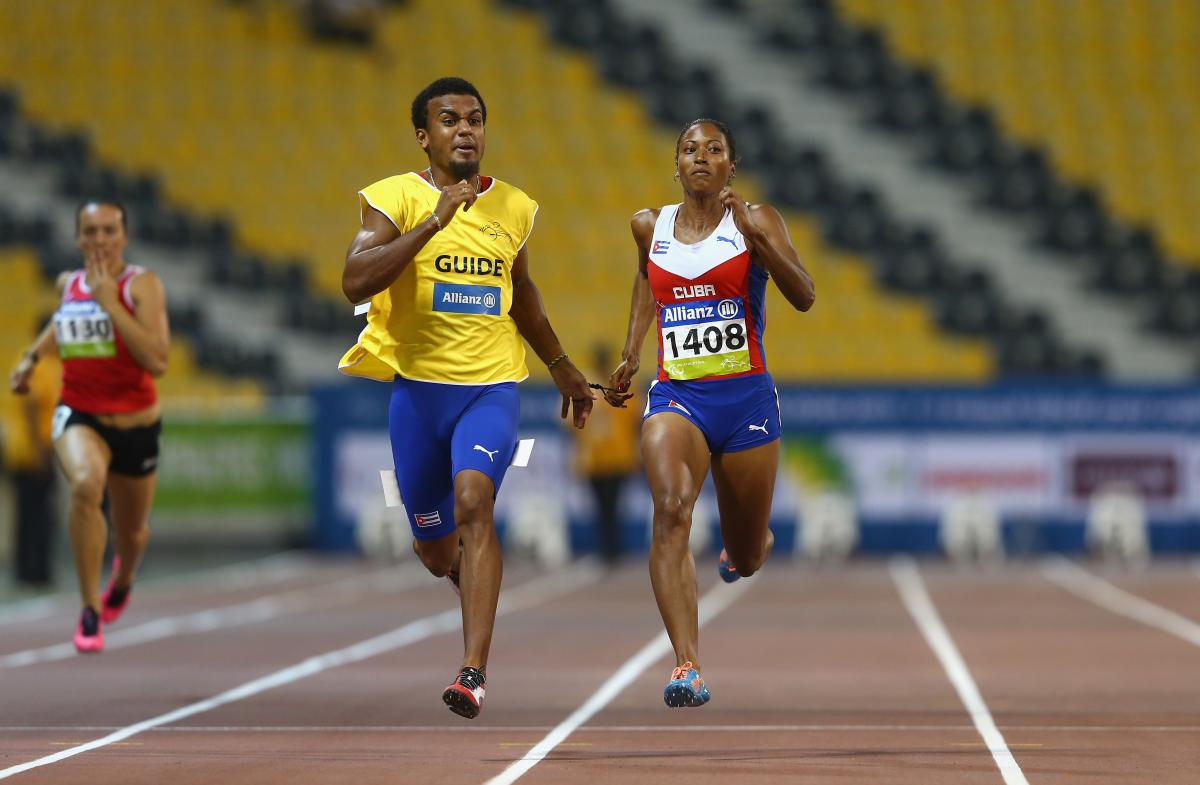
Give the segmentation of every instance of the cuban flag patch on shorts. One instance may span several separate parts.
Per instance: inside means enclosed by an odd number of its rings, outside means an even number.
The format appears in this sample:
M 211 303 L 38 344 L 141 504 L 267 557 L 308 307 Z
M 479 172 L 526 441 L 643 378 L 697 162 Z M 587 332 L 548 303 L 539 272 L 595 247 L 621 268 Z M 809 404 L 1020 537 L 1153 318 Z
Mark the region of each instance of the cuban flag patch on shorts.
M 432 512 L 421 514 L 420 513 L 414 514 L 414 521 L 418 527 L 428 527 L 435 526 L 441 523 L 440 514 L 437 510 Z

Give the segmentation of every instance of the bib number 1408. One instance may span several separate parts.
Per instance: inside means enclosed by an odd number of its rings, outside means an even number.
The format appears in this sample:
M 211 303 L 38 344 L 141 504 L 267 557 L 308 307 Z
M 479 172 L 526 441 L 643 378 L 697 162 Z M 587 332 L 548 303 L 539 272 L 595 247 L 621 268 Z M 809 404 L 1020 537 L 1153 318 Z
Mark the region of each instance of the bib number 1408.
M 671 360 L 687 355 L 698 356 L 705 354 L 715 354 L 742 349 L 746 343 L 745 326 L 743 321 L 725 324 L 724 329 L 715 325 L 689 328 L 680 343 L 678 336 L 680 331 L 664 331 L 664 336 L 670 345 Z
M 718 300 L 696 301 L 665 306 L 660 312 L 662 359 L 663 368 L 669 378 L 684 380 L 743 373 L 751 370 L 745 309 L 743 301 L 739 298 L 726 298 Z

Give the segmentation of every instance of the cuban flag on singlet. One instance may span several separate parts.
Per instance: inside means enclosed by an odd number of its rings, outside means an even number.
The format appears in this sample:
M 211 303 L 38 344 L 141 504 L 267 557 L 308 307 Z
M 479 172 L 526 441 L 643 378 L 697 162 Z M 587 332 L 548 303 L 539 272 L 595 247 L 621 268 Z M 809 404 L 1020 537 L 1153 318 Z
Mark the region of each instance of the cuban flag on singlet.
M 659 365 L 657 378 L 694 381 L 752 375 L 767 372 L 761 337 L 765 326 L 765 289 L 768 276 L 764 269 L 754 264 L 729 210 L 712 234 L 695 244 L 683 244 L 674 237 L 675 218 L 680 205 L 670 205 L 661 209 L 656 225 L 647 268 L 649 282 L 656 301 Z

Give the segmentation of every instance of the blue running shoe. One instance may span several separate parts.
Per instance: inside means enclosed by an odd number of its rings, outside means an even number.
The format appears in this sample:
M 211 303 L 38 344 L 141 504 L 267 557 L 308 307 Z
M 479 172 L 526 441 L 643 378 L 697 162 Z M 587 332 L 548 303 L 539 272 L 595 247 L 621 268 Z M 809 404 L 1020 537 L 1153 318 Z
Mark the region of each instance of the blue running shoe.
M 686 662 L 672 671 L 671 679 L 664 690 L 664 701 L 669 708 L 702 706 L 710 700 L 711 696 L 709 691 L 698 671 L 694 668 L 691 662 Z
M 718 573 L 720 577 L 724 582 L 729 583 L 735 582 L 741 577 L 731 561 L 726 549 L 723 548 L 720 553 L 718 565 Z

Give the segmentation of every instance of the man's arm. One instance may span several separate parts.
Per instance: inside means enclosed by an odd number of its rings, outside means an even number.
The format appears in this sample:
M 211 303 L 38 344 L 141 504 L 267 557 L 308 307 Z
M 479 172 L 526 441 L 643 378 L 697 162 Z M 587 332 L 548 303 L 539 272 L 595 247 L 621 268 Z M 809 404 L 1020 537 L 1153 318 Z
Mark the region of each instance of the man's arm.
M 432 217 L 420 223 L 409 232 L 401 234 L 390 219 L 372 206 L 363 210 L 362 225 L 347 253 L 342 279 L 343 293 L 351 303 L 358 304 L 390 286 L 418 253 L 438 231 L 438 224 Z
M 513 298 L 509 313 L 522 337 L 526 340 L 542 362 L 549 367 L 552 378 L 563 396 L 562 417 L 566 418 L 569 406 L 573 406 L 574 413 L 573 420 L 575 427 L 583 428 L 590 413 L 595 396 L 589 388 L 585 377 L 566 356 L 547 316 L 541 296 L 528 271 L 528 251 L 523 247 L 518 253 L 512 268 Z
M 348 249 L 342 280 L 344 294 L 351 303 L 358 304 L 389 287 L 433 236 L 452 221 L 461 204 L 464 211 L 470 209 L 477 197 L 473 186 L 465 180 L 443 187 L 437 203 L 430 216 L 406 233 L 401 233 L 391 219 L 374 207 L 363 210 L 362 226 Z

